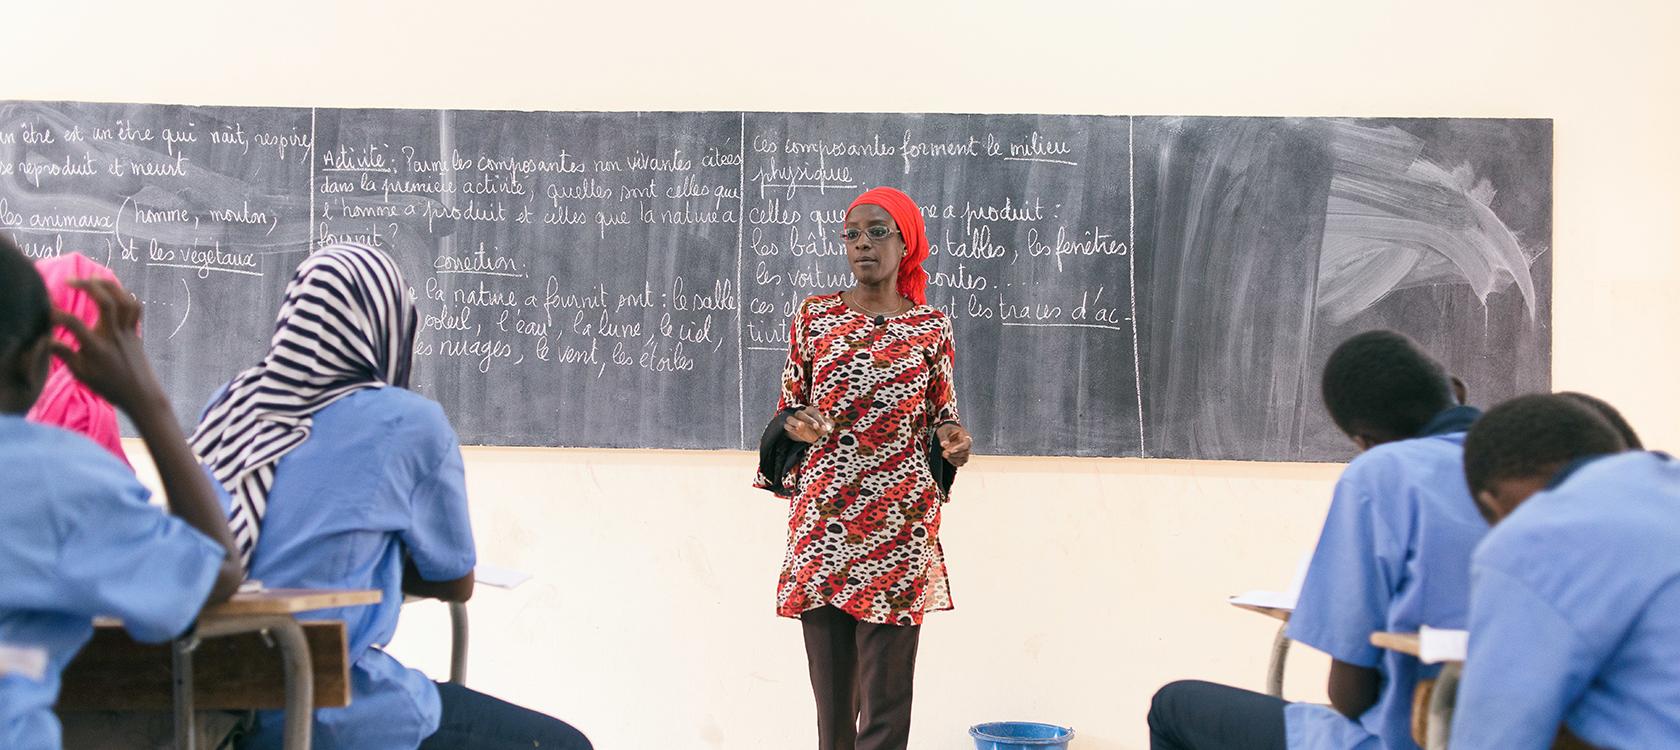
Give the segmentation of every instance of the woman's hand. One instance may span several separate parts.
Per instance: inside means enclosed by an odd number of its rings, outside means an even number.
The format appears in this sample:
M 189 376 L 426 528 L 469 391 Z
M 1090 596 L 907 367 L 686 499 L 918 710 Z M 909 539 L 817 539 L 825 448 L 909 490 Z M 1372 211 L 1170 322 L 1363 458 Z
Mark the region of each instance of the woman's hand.
M 100 310 L 98 322 L 90 329 L 74 315 L 55 309 L 52 315 L 53 322 L 69 331 L 79 344 L 73 348 L 55 338 L 50 345 L 54 354 L 65 364 L 76 378 L 109 402 L 133 416 L 136 410 L 151 406 L 162 397 L 162 389 L 145 355 L 138 332 L 142 311 L 141 303 L 114 282 L 102 279 L 71 280 L 68 285 L 86 292 Z
M 813 407 L 807 406 L 791 414 L 786 421 L 784 428 L 785 433 L 795 440 L 807 443 L 815 443 L 831 434 L 833 430 L 833 420 L 827 417 Z
M 961 425 L 954 423 L 946 423 L 938 428 L 936 434 L 942 447 L 942 453 L 945 459 L 953 465 L 959 467 L 964 466 L 970 457 L 973 443 L 971 436 Z

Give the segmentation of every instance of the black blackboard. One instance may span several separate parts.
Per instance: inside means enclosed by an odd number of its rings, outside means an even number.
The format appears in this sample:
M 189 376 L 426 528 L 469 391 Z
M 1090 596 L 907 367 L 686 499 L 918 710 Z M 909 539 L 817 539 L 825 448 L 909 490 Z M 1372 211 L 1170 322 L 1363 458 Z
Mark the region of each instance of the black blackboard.
M 851 283 L 836 232 L 842 211 L 859 190 L 885 183 L 903 188 L 923 204 L 933 245 L 930 299 L 955 319 L 960 407 L 983 453 L 1325 461 L 1350 454 L 1317 406 L 1316 371 L 1339 338 L 1370 327 L 1393 327 L 1417 337 L 1467 378 L 1478 403 L 1549 386 L 1551 127 L 1549 120 L 1268 118 L 706 112 L 602 113 L 215 107 L 55 102 L 0 103 L 0 226 L 36 257 L 77 250 L 108 264 L 147 305 L 146 340 L 185 423 L 232 372 L 260 358 L 289 271 L 314 246 L 349 237 L 390 249 L 402 265 L 423 313 L 415 388 L 444 404 L 465 443 L 513 445 L 692 448 L 750 448 L 773 408 L 789 313 L 801 298 Z

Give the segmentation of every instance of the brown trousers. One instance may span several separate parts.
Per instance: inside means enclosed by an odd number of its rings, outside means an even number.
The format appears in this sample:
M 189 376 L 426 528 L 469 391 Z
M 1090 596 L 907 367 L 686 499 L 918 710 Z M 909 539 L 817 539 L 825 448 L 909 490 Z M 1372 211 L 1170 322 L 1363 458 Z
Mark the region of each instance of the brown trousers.
M 861 622 L 831 605 L 802 613 L 801 620 L 818 717 L 819 750 L 903 750 L 907 749 L 911 716 L 914 668 L 921 626 L 896 626 Z

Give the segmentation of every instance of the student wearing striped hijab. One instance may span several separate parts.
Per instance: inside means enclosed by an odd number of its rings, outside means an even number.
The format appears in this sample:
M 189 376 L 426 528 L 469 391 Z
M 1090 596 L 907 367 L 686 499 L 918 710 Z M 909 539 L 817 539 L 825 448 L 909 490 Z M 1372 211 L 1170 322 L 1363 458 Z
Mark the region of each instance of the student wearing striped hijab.
M 453 684 L 436 684 L 382 650 L 393 636 L 404 593 L 459 602 L 471 597 L 476 556 L 467 508 L 463 464 L 456 436 L 439 405 L 407 389 L 418 317 L 396 264 L 381 251 L 358 244 L 334 244 L 303 260 L 286 290 L 269 350 L 260 363 L 238 374 L 210 402 L 192 439 L 194 449 L 229 496 L 229 523 L 250 577 L 269 587 L 374 588 L 385 593 L 380 605 L 325 611 L 321 616 L 346 621 L 350 643 L 352 702 L 348 707 L 315 711 L 314 739 L 317 748 L 590 748 L 589 740 L 565 723 Z M 279 747 L 282 721 L 279 712 L 265 712 L 246 747 Z

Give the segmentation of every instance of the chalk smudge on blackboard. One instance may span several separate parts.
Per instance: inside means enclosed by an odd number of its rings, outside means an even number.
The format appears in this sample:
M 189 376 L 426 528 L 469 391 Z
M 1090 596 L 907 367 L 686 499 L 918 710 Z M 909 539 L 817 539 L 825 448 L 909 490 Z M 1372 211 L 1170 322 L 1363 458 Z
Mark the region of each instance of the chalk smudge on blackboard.
M 1422 157 L 1423 140 L 1395 127 L 1372 127 L 1349 121 L 1331 121 L 1334 163 L 1318 272 L 1316 308 L 1330 324 L 1342 324 L 1395 290 L 1434 284 L 1467 283 L 1484 303 L 1490 293 L 1514 284 L 1520 292 L 1531 322 L 1537 310 L 1534 282 L 1528 265 L 1544 248 L 1527 248 L 1490 207 L 1496 189 L 1484 179 L 1478 179 L 1468 163 L 1448 168 Z

